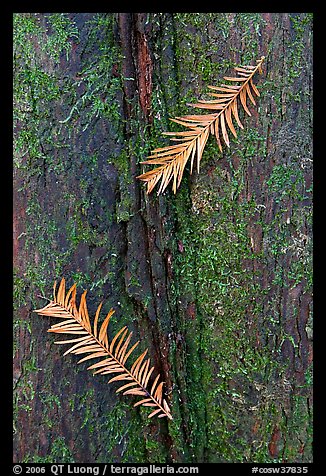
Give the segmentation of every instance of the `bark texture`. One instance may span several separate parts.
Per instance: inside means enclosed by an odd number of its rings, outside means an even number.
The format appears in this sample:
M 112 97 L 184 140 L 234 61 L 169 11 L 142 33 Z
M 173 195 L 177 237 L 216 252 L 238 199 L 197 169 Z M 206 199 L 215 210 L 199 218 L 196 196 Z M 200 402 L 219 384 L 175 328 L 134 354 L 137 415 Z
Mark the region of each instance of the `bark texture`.
M 312 81 L 312 19 L 310 14 L 268 13 L 90 13 L 52 14 L 18 13 L 14 20 L 14 96 L 15 106 L 14 217 L 14 462 L 184 462 L 308 462 L 312 460 Z M 90 312 L 105 298 L 104 310 L 116 309 L 112 330 L 128 325 L 141 340 L 164 379 L 174 421 L 148 420 L 146 409 L 132 408 L 133 399 L 115 395 L 115 385 L 77 365 L 75 356 L 62 357 L 63 350 L 46 331 L 51 323 L 31 312 L 45 303 L 37 295 L 50 296 L 53 281 L 63 276 L 81 290 L 87 289 Z M 175 197 L 169 188 L 162 196 L 146 196 L 144 186 L 134 178 L 142 172 L 140 164 L 154 147 L 168 145 L 161 132 L 176 127 L 167 119 L 191 111 L 187 103 L 205 96 L 208 84 L 218 85 L 234 65 L 254 63 L 261 55 L 266 55 L 264 74 L 256 81 L 261 95 L 251 117 L 243 117 L 244 128 L 222 155 L 212 137 L 208 140 L 199 174 L 186 172 L 180 189 Z

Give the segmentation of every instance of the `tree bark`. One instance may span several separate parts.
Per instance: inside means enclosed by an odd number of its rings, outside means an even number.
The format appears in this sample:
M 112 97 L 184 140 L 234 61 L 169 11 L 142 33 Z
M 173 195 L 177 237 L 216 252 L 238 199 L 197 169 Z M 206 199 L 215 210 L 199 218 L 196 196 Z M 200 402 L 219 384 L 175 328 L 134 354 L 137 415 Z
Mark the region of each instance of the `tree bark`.
M 14 462 L 181 462 L 312 462 L 312 128 L 312 19 L 310 14 L 280 13 L 91 13 L 47 14 L 15 14 L 14 41 L 15 162 L 14 167 Z M 74 355 L 65 357 L 47 330 L 51 321 L 32 312 L 44 304 L 39 295 L 51 297 L 53 281 L 63 276 L 81 292 L 87 288 L 90 313 L 104 299 L 104 312 L 114 306 L 116 312 L 111 332 L 126 324 L 150 355 L 165 383 L 166 397 L 171 404 L 174 421 L 148 420 L 146 410 L 133 407 L 133 399 L 115 394 L 115 385 L 79 366 Z M 244 128 L 221 155 L 212 136 L 208 141 L 199 173 L 186 171 L 180 188 L 175 196 L 169 188 L 161 195 L 146 195 L 144 186 L 135 178 L 143 171 L 140 163 L 156 147 L 168 145 L 161 132 L 176 129 L 168 119 L 189 112 L 188 103 L 205 96 L 208 84 L 218 85 L 238 64 L 253 64 L 262 55 L 266 56 L 262 76 L 254 80 L 261 94 L 250 116 L 243 117 Z

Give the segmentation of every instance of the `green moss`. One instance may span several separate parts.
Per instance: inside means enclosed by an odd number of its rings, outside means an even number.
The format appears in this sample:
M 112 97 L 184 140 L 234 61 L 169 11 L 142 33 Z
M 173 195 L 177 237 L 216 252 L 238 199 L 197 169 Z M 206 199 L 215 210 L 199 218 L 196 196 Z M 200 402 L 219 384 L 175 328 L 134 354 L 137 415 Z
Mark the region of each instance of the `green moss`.
M 162 454 L 162 447 L 158 442 L 151 439 L 146 439 L 146 445 L 145 443 L 147 453 L 148 455 L 148 461 L 154 462 L 157 463 L 162 463 L 162 464 L 166 463 L 166 454 Z
M 43 393 L 40 397 L 40 399 L 44 405 L 48 406 L 49 408 L 53 408 L 54 405 L 58 407 L 59 408 L 61 408 L 61 404 L 60 400 L 57 395 L 49 394 L 45 394 Z
M 261 54 L 260 49 L 260 38 L 261 34 L 260 30 L 266 23 L 261 14 L 262 13 L 236 13 L 235 24 L 236 26 L 242 34 L 242 42 L 241 49 L 239 52 L 241 56 L 241 62 L 244 64 L 250 64 L 259 58 Z
M 182 243 L 183 252 L 177 249 L 174 263 L 176 300 L 182 303 L 177 321 L 177 327 L 186 345 L 185 370 L 188 419 L 190 446 L 195 448 L 194 456 L 199 461 L 243 461 L 271 462 L 275 461 L 269 454 L 268 446 L 274 427 L 273 422 L 284 419 L 279 384 L 285 363 L 280 360 L 280 349 L 285 339 L 292 343 L 294 350 L 299 351 L 294 336 L 280 333 L 278 319 L 273 320 L 267 314 L 263 304 L 264 297 L 271 286 L 296 286 L 305 277 L 311 285 L 311 276 L 308 272 L 310 248 L 305 249 L 305 236 L 289 234 L 288 224 L 283 218 L 286 209 L 282 205 L 288 200 L 304 203 L 309 196 L 305 187 L 303 174 L 300 168 L 276 166 L 267 182 L 268 190 L 280 205 L 272 223 L 261 223 L 257 215 L 257 205 L 253 196 L 249 202 L 237 200 L 246 185 L 244 179 L 248 162 L 254 153 L 265 154 L 264 138 L 253 134 L 244 134 L 244 141 L 235 146 L 242 161 L 236 170 L 229 163 L 231 173 L 225 173 L 218 167 L 205 178 L 205 172 L 211 165 L 209 158 L 203 158 L 201 174 L 194 180 L 190 196 L 187 187 L 187 179 L 174 200 L 173 205 L 177 218 L 177 240 Z M 276 265 L 273 282 L 268 284 L 266 289 L 261 288 L 259 276 L 250 264 L 251 260 L 266 262 L 266 252 L 279 257 L 290 249 L 294 250 L 301 259 L 293 260 L 289 269 L 285 269 L 281 262 Z M 263 237 L 273 236 L 269 247 L 259 253 L 252 254 L 248 232 L 248 222 L 263 227 Z M 279 335 L 278 346 L 274 349 L 257 344 L 255 334 L 247 325 L 263 327 L 265 335 L 261 335 L 260 340 L 267 339 L 268 329 L 267 319 Z M 259 440 L 265 442 L 263 446 L 250 442 L 250 435 L 239 436 L 248 426 L 248 418 L 255 424 L 256 412 L 260 419 Z M 310 212 L 304 208 L 293 212 L 291 222 L 299 229 L 308 218 Z M 188 304 L 194 303 L 196 314 L 191 320 L 185 310 Z M 208 145 L 209 155 L 214 156 Z M 209 428 L 206 435 L 202 428 Z M 294 316 L 299 310 L 293 309 Z
M 54 464 L 67 463 L 74 463 L 75 461 L 72 454 L 70 449 L 67 445 L 64 437 L 59 436 L 52 442 L 51 447 L 51 452 L 47 456 L 31 455 L 29 454 L 25 456 L 22 462 L 25 463 L 50 463 Z
M 252 254 L 248 232 L 248 224 L 256 214 L 256 203 L 253 199 L 249 202 L 235 200 L 245 186 L 244 176 L 248 159 L 260 143 L 255 135 L 245 138 L 254 149 L 247 147 L 242 150 L 243 160 L 237 170 L 231 169 L 231 175 L 227 177 L 219 166 L 210 174 L 210 178 L 205 177 L 205 169 L 210 168 L 210 163 L 203 160 L 203 168 L 194 185 L 190 196 L 184 183 L 173 203 L 177 219 L 177 238 L 182 244 L 184 252 L 177 251 L 174 263 L 176 300 L 182 299 L 183 308 L 190 304 L 195 310 L 195 315 L 192 319 L 179 308 L 177 327 L 183 337 L 186 347 L 185 368 L 187 408 L 187 424 L 189 428 L 189 445 L 192 451 L 192 459 L 198 461 L 249 461 L 254 456 L 248 450 L 248 442 L 246 437 L 237 436 L 247 424 L 247 413 L 252 391 L 262 378 L 268 381 L 267 368 L 270 372 L 279 365 L 266 348 L 257 348 L 254 334 L 248 330 L 248 317 L 252 322 L 261 319 L 263 291 L 257 283 L 254 270 L 248 262 L 260 256 Z M 261 461 L 266 460 L 266 447 L 258 457 Z M 270 429 L 266 421 L 263 431 L 267 434 Z M 246 270 L 244 274 L 244 260 L 247 261 Z M 235 390 L 233 382 L 240 382 Z
M 24 279 L 18 275 L 18 271 L 14 269 L 13 278 L 13 296 L 14 310 L 18 309 L 25 304 L 26 283 Z
M 48 160 L 51 165 L 51 160 L 45 152 L 48 145 L 52 144 L 55 139 L 46 134 L 47 122 L 53 107 L 53 102 L 57 101 L 69 89 L 67 81 L 61 81 L 60 86 L 54 68 L 58 64 L 62 53 L 68 55 L 71 48 L 71 39 L 79 36 L 75 24 L 69 20 L 66 14 L 50 14 L 43 24 L 37 14 L 14 14 L 14 34 L 13 38 L 14 52 L 14 137 L 15 148 L 14 161 L 16 168 L 23 168 L 26 175 L 25 186 L 28 186 L 29 178 L 42 175 L 44 161 Z M 47 33 L 47 28 L 51 28 L 51 33 Z
M 65 52 L 67 60 L 68 60 L 72 45 L 71 40 L 79 41 L 79 32 L 77 26 L 69 18 L 67 14 L 63 13 L 53 13 L 48 16 L 48 29 L 51 31 L 47 31 L 47 42 L 40 45 L 42 50 L 45 52 L 57 63 L 59 62 L 61 54 Z
M 121 108 L 119 99 L 122 89 L 121 77 L 112 74 L 113 69 L 120 70 L 121 55 L 114 41 L 114 30 L 115 16 L 110 14 L 105 16 L 97 14 L 86 24 L 88 31 L 88 42 L 84 55 L 87 55 L 89 48 L 99 51 L 95 62 L 92 55 L 89 60 L 86 60 L 82 69 L 79 74 L 80 78 L 75 82 L 74 87 L 84 89 L 84 93 L 73 102 L 69 114 L 61 123 L 68 123 L 73 119 L 79 117 L 83 110 L 81 129 L 84 133 L 90 127 L 94 127 L 94 120 L 100 117 L 107 119 L 110 123 L 110 127 L 115 128 L 115 136 L 121 136 L 121 128 L 123 124 L 121 120 Z
M 51 462 L 63 462 L 61 463 L 69 462 L 73 463 L 74 461 L 73 455 L 72 455 L 70 450 L 66 444 L 65 442 L 65 438 L 61 436 L 58 436 L 53 442 L 51 448 L 51 453 L 50 455 L 52 459 Z
M 100 117 L 109 119 L 111 127 L 116 127 L 116 136 L 121 134 L 122 125 L 119 98 L 122 88 L 120 77 L 112 74 L 113 68 L 119 65 L 121 58 L 114 43 L 113 33 L 114 15 L 96 16 L 87 25 L 92 48 L 99 50 L 96 63 L 90 59 L 84 62 L 84 67 L 76 80 L 59 78 L 57 66 L 62 55 L 65 53 L 67 60 L 72 46 L 72 40 L 78 41 L 78 30 L 67 14 L 53 14 L 46 15 L 46 20 L 42 22 L 37 14 L 14 14 L 14 50 L 15 66 L 14 83 L 15 155 L 15 166 L 23 169 L 26 176 L 25 186 L 28 186 L 30 177 L 43 176 L 45 167 L 49 173 L 52 169 L 59 178 L 70 164 L 60 160 L 60 154 L 48 154 L 44 151 L 68 147 L 66 135 L 95 127 L 96 120 Z M 58 102 L 64 103 L 69 109 L 66 116 L 49 130 L 49 118 Z M 96 173 L 97 157 L 91 154 L 79 160 L 88 162 L 90 170 Z
M 91 435 L 94 430 L 94 422 L 95 417 L 92 403 L 95 396 L 95 392 L 94 388 L 90 388 L 92 389 L 87 390 L 83 395 L 78 397 L 78 403 L 77 408 L 79 413 L 83 414 L 83 421 L 81 425 L 81 429 L 82 428 L 86 427 Z
M 219 78 L 221 74 L 233 67 L 235 63 L 229 59 L 221 59 L 222 53 L 220 43 L 217 39 L 221 34 L 226 40 L 230 35 L 230 26 L 232 23 L 242 37 L 245 48 L 242 47 L 239 51 L 242 63 L 249 63 L 257 59 L 259 52 L 259 45 L 260 29 L 265 24 L 261 14 L 249 13 L 232 14 L 218 13 L 213 13 L 205 15 L 199 14 L 177 13 L 173 16 L 175 21 L 174 28 L 176 29 L 178 41 L 174 42 L 174 49 L 177 61 L 177 78 L 189 78 L 189 73 L 200 85 L 202 81 L 216 82 Z M 191 92 L 188 89 L 188 84 L 183 89 L 185 94 L 181 100 L 181 105 L 192 99 L 186 95 Z M 208 20 L 210 25 L 209 35 L 208 36 L 207 24 Z M 231 21 L 230 15 L 235 16 Z
M 286 165 L 281 164 L 273 167 L 272 172 L 270 177 L 266 182 L 270 191 L 275 194 L 275 202 L 278 203 L 285 201 L 291 198 L 296 201 L 303 201 L 308 197 L 304 193 L 304 178 L 303 171 L 297 167 Z
M 26 253 L 30 258 L 25 267 L 23 277 L 17 272 L 15 276 L 15 307 L 18 311 L 26 302 L 26 295 L 32 308 L 36 308 L 36 294 L 50 296 L 53 280 L 64 275 L 69 279 L 66 271 L 81 246 L 105 247 L 109 269 L 115 266 L 115 248 L 107 231 L 107 227 L 113 219 L 106 210 L 107 204 L 98 189 L 99 184 L 98 175 L 104 159 L 92 153 L 77 156 L 64 150 L 64 161 L 60 150 L 67 146 L 67 137 L 93 126 L 99 117 L 108 118 L 112 127 L 116 126 L 118 132 L 122 126 L 119 96 L 121 92 L 120 79 L 112 76 L 112 67 L 119 59 L 112 45 L 113 27 L 103 28 L 99 21 L 88 25 L 94 46 L 99 48 L 96 62 L 85 54 L 84 68 L 77 80 L 59 78 L 56 63 L 70 52 L 71 38 L 76 39 L 73 33 L 73 22 L 69 26 L 66 15 L 50 14 L 44 24 L 36 16 L 27 14 L 16 16 L 14 41 L 15 55 L 15 105 L 14 116 L 16 121 L 15 138 L 16 151 L 15 166 L 25 178 L 20 193 L 28 192 L 26 229 L 24 235 Z M 20 411 L 32 411 L 35 394 L 33 375 L 37 368 L 27 357 L 15 389 L 15 422 Z M 86 269 L 76 269 L 75 274 L 70 276 L 82 287 L 89 287 L 102 292 L 102 287 L 113 280 L 110 271 L 99 275 L 97 259 L 92 258 Z M 72 397 L 69 403 L 70 408 L 78 407 L 83 416 L 81 424 L 92 436 L 97 424 L 93 403 L 94 394 L 87 391 L 78 404 Z M 53 442 L 51 453 L 45 457 L 27 455 L 25 461 L 46 462 L 74 462 L 73 456 L 64 443 L 64 439 L 59 438 Z M 55 207 L 44 224 L 43 189 L 38 179 L 59 183 L 60 197 L 54 195 L 57 190 L 53 187 Z M 45 392 L 39 396 L 44 409 L 42 423 L 51 430 L 55 425 L 45 409 L 59 407 L 61 402 L 56 394 Z M 64 104 L 68 114 L 62 118 L 61 124 L 54 124 L 47 119 L 53 116 L 53 109 Z M 31 320 L 17 318 L 13 329 L 18 334 L 25 325 L 31 331 Z M 67 173 L 75 177 L 75 182 L 62 189 Z M 45 372 L 44 389 L 51 388 L 52 375 Z M 94 215 L 94 200 L 105 212 Z M 48 48 L 48 58 L 43 57 L 43 45 Z M 106 26 L 111 25 L 113 18 L 109 15 L 106 19 Z M 86 91 L 81 98 L 77 89 Z M 44 28 L 47 23 L 49 31 Z M 62 226 L 66 226 L 65 233 Z
M 129 411 L 130 405 L 124 401 L 119 401 L 113 408 L 106 412 L 103 416 L 102 422 L 99 426 L 99 430 L 105 437 L 105 454 L 107 455 L 111 455 L 111 462 L 117 462 L 114 455 L 116 454 L 118 448 L 120 448 L 121 460 L 124 463 L 140 463 L 146 461 L 146 450 L 143 438 L 139 438 L 139 429 L 141 425 L 141 421 L 137 413 L 132 415 L 128 413 Z M 103 458 L 103 462 L 106 462 L 106 457 L 104 454 Z M 127 424 L 126 422 L 126 413 L 128 414 Z
M 91 245 L 97 242 L 97 234 L 95 230 L 91 228 L 87 219 L 82 219 L 83 212 L 80 214 L 75 212 L 73 216 L 68 219 L 66 226 L 67 238 L 75 248 L 81 243 L 85 243 Z
M 311 239 L 300 231 L 304 228 L 311 227 L 311 209 L 310 205 L 311 195 L 311 189 L 306 187 L 304 175 L 302 170 L 295 161 L 294 164 L 274 166 L 271 174 L 266 183 L 270 194 L 272 194 L 274 202 L 279 205 L 274 214 L 274 217 L 271 223 L 262 222 L 262 227 L 264 235 L 269 244 L 268 251 L 275 259 L 279 260 L 290 252 L 293 258 L 288 269 L 284 269 L 282 262 L 276 263 L 274 273 L 273 284 L 279 286 L 294 287 L 304 280 L 308 290 L 312 285 L 312 268 Z M 301 206 L 292 210 L 291 203 L 297 203 Z
M 133 180 L 131 173 L 130 163 L 130 158 L 131 154 L 135 154 L 135 149 L 137 150 L 132 144 L 131 142 L 126 142 L 123 149 L 119 155 L 115 157 L 109 158 L 108 163 L 113 163 L 118 172 L 119 176 L 119 183 L 120 199 L 116 205 L 116 214 L 115 218 L 118 223 L 122 222 L 126 222 L 130 220 L 134 213 L 134 205 L 132 196 L 129 190 Z M 141 157 L 140 155 L 137 156 Z
M 312 436 L 311 416 L 307 404 L 307 397 L 299 395 L 294 395 L 291 400 L 292 412 L 291 419 L 284 424 L 285 439 L 290 438 L 288 439 L 292 442 L 286 446 L 284 451 L 283 460 L 291 462 L 295 461 L 302 462 L 310 461 L 312 457 L 311 451 L 313 434 Z
M 34 374 L 40 370 L 37 365 L 35 355 L 31 354 L 26 357 L 22 363 L 18 378 L 14 377 L 13 398 L 13 429 L 14 435 L 17 431 L 17 421 L 21 411 L 30 412 L 33 410 L 33 401 L 36 394 L 36 390 L 34 384 L 35 377 Z
M 307 46 L 306 36 L 310 29 L 311 23 L 312 25 L 313 15 L 310 13 L 302 13 L 304 14 L 290 15 L 291 25 L 295 33 L 294 41 L 292 41 L 292 37 L 289 41 L 289 57 L 287 67 L 288 83 L 291 84 L 295 81 L 295 79 L 301 76 L 303 71 L 306 66 L 304 61 L 302 61 L 303 54 Z M 294 95 L 291 95 L 290 100 L 295 100 Z

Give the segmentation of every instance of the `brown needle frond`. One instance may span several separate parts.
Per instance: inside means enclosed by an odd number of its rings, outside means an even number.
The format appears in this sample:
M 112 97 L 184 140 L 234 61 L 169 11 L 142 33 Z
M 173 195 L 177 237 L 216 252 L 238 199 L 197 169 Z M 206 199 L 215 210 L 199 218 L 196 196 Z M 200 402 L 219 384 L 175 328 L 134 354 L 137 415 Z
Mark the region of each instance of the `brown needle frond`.
M 243 128 L 238 112 L 240 104 L 249 116 L 252 116 L 247 104 L 247 97 L 254 106 L 256 104 L 254 95 L 259 96 L 259 92 L 252 80 L 257 71 L 262 74 L 262 63 L 266 57 L 262 56 L 255 66 L 246 65 L 234 68 L 237 73 L 236 77 L 225 76 L 224 79 L 233 84 L 223 84 L 219 86 L 208 86 L 213 92 L 209 93 L 214 99 L 209 101 L 201 100 L 194 104 L 188 105 L 201 109 L 209 110 L 210 114 L 202 115 L 189 115 L 175 118 L 170 120 L 186 127 L 187 131 L 177 132 L 166 132 L 162 134 L 170 136 L 170 140 L 177 142 L 177 144 L 155 149 L 152 152 L 142 164 L 158 165 L 158 167 L 140 175 L 136 178 L 147 183 L 147 194 L 151 193 L 155 186 L 160 182 L 157 194 L 161 194 L 172 180 L 173 182 L 172 189 L 175 194 L 180 185 L 186 164 L 190 159 L 190 174 L 196 162 L 198 172 L 203 152 L 210 133 L 215 136 L 220 151 L 222 152 L 223 142 L 227 147 L 231 146 L 228 131 L 236 138 L 237 133 L 233 123 L 233 118 L 239 127 Z
M 64 354 L 72 353 L 78 355 L 88 354 L 77 361 L 80 363 L 92 359 L 101 359 L 87 368 L 95 374 L 115 374 L 108 382 L 120 382 L 124 384 L 116 390 L 116 393 L 121 392 L 125 395 L 133 395 L 143 397 L 134 406 L 142 405 L 146 407 L 151 407 L 152 412 L 148 415 L 148 419 L 154 416 L 172 418 L 169 407 L 163 396 L 163 382 L 160 382 L 160 375 L 156 376 L 154 383 L 150 384 L 150 379 L 154 371 L 154 367 L 150 365 L 150 358 L 145 358 L 148 350 L 144 351 L 131 365 L 127 365 L 127 361 L 138 345 L 139 341 L 130 347 L 132 333 L 125 326 L 120 329 L 110 341 L 107 332 L 111 317 L 115 312 L 111 309 L 99 328 L 98 321 L 102 303 L 98 306 L 92 326 L 86 304 L 86 291 L 82 294 L 78 308 L 76 301 L 76 287 L 75 283 L 66 293 L 65 279 L 63 277 L 57 291 L 54 283 L 53 299 L 44 308 L 33 311 L 41 315 L 60 318 L 62 322 L 52 325 L 48 332 L 73 335 L 70 339 L 54 342 L 57 344 L 73 344 Z

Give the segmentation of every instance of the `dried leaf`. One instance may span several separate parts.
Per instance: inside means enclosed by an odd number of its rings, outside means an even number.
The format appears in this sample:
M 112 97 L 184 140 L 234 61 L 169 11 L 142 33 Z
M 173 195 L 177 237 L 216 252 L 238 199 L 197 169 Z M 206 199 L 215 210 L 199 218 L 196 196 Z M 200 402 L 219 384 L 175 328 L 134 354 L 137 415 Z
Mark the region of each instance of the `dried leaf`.
M 238 77 L 235 78 L 231 77 L 224 77 L 225 80 L 232 81 L 246 81 L 247 79 L 248 78 Z
M 148 414 L 148 418 L 151 418 L 155 415 L 161 411 L 160 407 L 159 409 L 154 410 L 149 416 Z
M 123 390 L 132 386 L 138 385 L 137 384 L 137 382 L 133 382 L 126 384 L 121 387 L 119 387 L 116 391 L 116 393 L 118 393 Z
M 237 71 L 245 73 L 249 73 L 250 75 L 251 70 L 247 69 L 248 68 L 238 67 L 233 68 Z
M 251 77 L 250 81 L 249 81 L 252 88 L 255 93 L 259 98 L 260 94 L 257 88 L 253 82 Z
M 150 377 L 153 371 L 154 371 L 154 367 L 150 367 L 152 368 L 146 373 L 148 374 L 144 375 L 142 383 L 143 387 L 146 388 Z
M 158 374 L 154 381 L 153 386 L 152 384 L 151 392 L 149 393 L 153 394 L 157 384 L 159 380 L 160 375 Z
M 138 371 L 138 369 L 145 356 L 148 351 L 148 349 L 146 349 L 136 360 L 132 366 L 130 372 L 131 374 L 136 376 Z
M 114 312 L 113 308 L 108 313 L 98 333 L 97 326 L 102 303 L 97 308 L 94 321 L 93 330 L 91 325 L 86 302 L 86 290 L 81 297 L 78 309 L 76 305 L 76 288 L 74 284 L 65 295 L 65 281 L 63 277 L 56 293 L 56 283 L 53 287 L 54 299 L 43 308 L 34 311 L 41 315 L 59 317 L 65 321 L 54 325 L 47 331 L 59 334 L 80 334 L 84 336 L 56 342 L 58 344 L 74 344 L 64 354 L 88 354 L 77 362 L 79 364 L 88 360 L 98 358 L 103 359 L 87 367 L 95 374 L 105 375 L 115 373 L 114 377 L 110 379 L 109 383 L 125 380 L 130 381 L 118 388 L 115 393 L 123 392 L 123 395 L 133 395 L 147 397 L 133 406 L 143 405 L 155 407 L 155 413 L 163 414 L 172 420 L 170 409 L 161 403 L 163 382 L 159 382 L 160 375 L 157 375 L 152 386 L 152 392 L 147 388 L 150 378 L 154 370 L 154 366 L 149 369 L 150 359 L 144 360 L 148 348 L 138 357 L 132 365 L 130 371 L 125 365 L 128 358 L 139 344 L 139 340 L 128 350 L 132 334 L 125 326 L 120 329 L 109 343 L 107 331 L 110 319 Z M 174 172 L 176 176 L 180 174 L 181 166 L 177 169 L 175 165 Z
M 95 352 L 90 355 L 83 358 L 78 361 L 77 364 L 79 364 L 85 361 L 90 359 L 97 358 L 107 355 L 105 352 Z
M 73 339 L 66 340 L 60 341 L 55 342 L 55 344 L 64 344 L 77 342 L 81 342 L 89 339 L 89 336 L 84 336 L 84 337 Z
M 124 373 L 122 374 L 121 374 L 115 377 L 111 378 L 108 382 L 109 383 L 116 381 L 125 380 L 129 378 L 129 379 L 132 377 L 129 377 L 129 373 Z M 137 383 L 136 381 L 135 383 Z
M 111 357 L 96 363 L 87 368 L 89 370 L 100 367 L 105 366 L 110 362 L 111 362 L 116 360 Z
M 125 355 L 127 349 L 129 345 L 133 332 L 130 332 L 125 342 L 116 356 L 118 360 L 122 361 Z
M 138 375 L 138 379 L 141 383 L 143 386 L 144 378 L 145 376 L 145 379 L 149 368 L 150 360 L 151 359 L 147 359 L 146 361 L 141 368 Z
M 51 326 L 51 329 L 55 329 L 68 325 L 69 328 L 69 323 L 74 323 L 77 321 L 73 318 L 71 319 L 70 319 L 62 323 L 62 322 L 59 323 Z
M 208 88 L 219 91 L 230 93 L 234 94 L 235 91 L 234 90 L 231 86 L 223 87 L 208 86 Z
M 151 400 L 150 398 L 146 398 L 146 399 L 141 400 L 135 403 L 134 406 L 135 407 L 139 405 L 143 404 L 147 402 L 150 402 Z
M 57 302 L 63 306 L 64 306 L 65 300 L 65 279 L 63 278 L 59 286 L 57 294 Z
M 220 120 L 222 135 L 225 143 L 229 148 L 229 140 L 225 124 L 224 113 L 222 113 L 220 117 L 221 121 Z
M 251 114 L 248 108 L 247 109 L 246 100 L 246 90 L 244 89 L 242 89 L 240 93 L 240 100 L 243 107 L 249 116 L 251 116 Z
M 160 404 L 162 400 L 162 392 L 163 386 L 163 382 L 161 382 L 158 386 L 154 394 L 154 399 L 156 399 Z
M 219 98 L 214 100 L 199 99 L 197 103 L 188 105 L 201 109 L 216 111 L 216 113 L 199 115 L 194 115 L 172 118 L 170 120 L 187 128 L 187 131 L 175 132 L 163 132 L 165 136 L 170 136 L 170 140 L 178 142 L 178 144 L 155 149 L 149 157 L 142 164 L 160 166 L 138 176 L 137 178 L 147 183 L 147 194 L 151 193 L 160 180 L 161 181 L 158 191 L 158 195 L 164 191 L 172 180 L 172 190 L 175 194 L 181 183 L 186 164 L 190 158 L 190 172 L 192 174 L 195 156 L 197 159 L 197 170 L 199 171 L 200 163 L 209 133 L 215 134 L 219 150 L 223 152 L 223 148 L 218 131 L 221 130 L 224 142 L 229 148 L 230 144 L 226 124 L 234 136 L 238 136 L 232 120 L 232 114 L 238 126 L 243 129 L 238 112 L 238 98 L 247 115 L 252 116 L 246 104 L 247 93 L 251 102 L 255 104 L 252 91 L 259 97 L 259 93 L 252 80 L 253 76 L 261 70 L 261 65 L 265 58 L 262 56 L 255 66 L 248 65 L 236 67 L 237 77 L 224 76 L 224 79 L 232 83 L 238 82 L 241 84 L 223 84 L 219 86 L 208 85 L 209 89 L 218 92 L 209 92 L 210 95 Z
M 215 135 L 218 145 L 220 151 L 222 152 L 222 146 L 219 135 L 219 120 L 218 118 L 215 122 L 214 120 L 215 128 Z
M 120 365 L 116 364 L 114 365 L 112 365 L 99 369 L 93 373 L 95 374 L 93 375 L 97 374 L 108 375 L 106 374 L 113 373 L 121 373 L 122 370 Z
M 231 113 L 231 108 L 227 108 L 225 111 L 225 115 L 226 121 L 230 129 L 234 136 L 234 137 L 238 137 L 237 136 L 234 126 L 232 122 Z
M 69 290 L 65 297 L 64 307 L 67 308 L 68 308 L 69 303 L 72 299 L 71 300 L 71 295 L 76 295 L 76 284 L 74 284 Z M 74 302 L 74 299 L 73 300 Z
M 189 104 L 190 106 L 204 109 L 221 110 L 223 110 L 226 106 L 226 104 L 217 104 L 212 102 L 208 102 L 202 103 Z
M 237 123 L 242 130 L 244 128 L 239 118 L 238 114 L 237 99 L 234 101 L 233 102 L 231 107 L 232 111 L 232 112 L 235 118 Z
M 125 357 L 121 359 L 122 364 L 124 365 L 128 358 L 137 346 L 138 346 L 139 342 L 140 341 L 137 341 L 128 352 L 125 356 Z
M 87 342 L 92 343 L 90 342 L 94 342 L 94 339 L 92 338 L 88 338 L 88 340 L 84 340 L 86 338 L 82 338 L 83 340 L 84 341 L 79 342 L 73 346 L 69 349 L 63 354 L 64 356 L 71 352 L 77 348 L 83 345 Z
M 107 332 L 107 330 L 110 320 L 112 316 L 115 311 L 112 308 L 107 315 L 101 326 L 98 338 L 99 341 L 102 342 Z
M 77 355 L 78 354 L 80 354 L 94 351 L 98 352 L 102 352 L 102 346 L 98 344 L 94 344 L 94 340 L 96 339 L 91 339 L 88 345 L 83 346 L 85 347 L 80 347 L 73 350 L 72 352 Z
M 101 308 L 102 308 L 103 302 L 101 302 L 98 307 L 95 315 L 93 328 L 94 330 L 94 336 L 97 337 L 98 337 L 97 328 L 98 320 Z
M 122 336 L 116 346 L 114 353 L 115 357 L 117 357 L 119 353 L 120 347 L 121 347 L 126 335 L 127 335 L 128 331 L 129 332 L 127 328 L 126 328 L 122 335 Z
M 132 389 L 130 390 L 128 390 L 123 393 L 123 395 L 129 395 L 127 394 L 134 395 L 138 395 L 145 396 L 146 394 L 146 392 L 142 390 Z
M 246 87 L 246 91 L 248 95 L 249 98 L 254 105 L 256 105 L 256 103 L 253 97 L 249 84 L 247 83 Z

